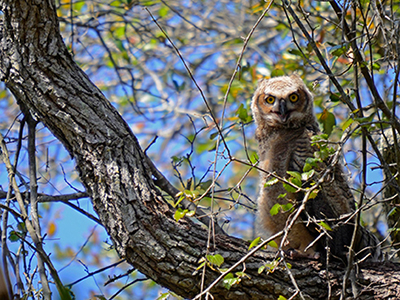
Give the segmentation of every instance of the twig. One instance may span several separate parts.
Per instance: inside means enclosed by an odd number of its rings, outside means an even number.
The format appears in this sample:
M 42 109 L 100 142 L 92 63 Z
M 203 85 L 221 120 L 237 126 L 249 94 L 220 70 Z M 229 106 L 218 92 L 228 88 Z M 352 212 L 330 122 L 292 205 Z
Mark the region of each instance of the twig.
M 203 91 L 196 81 L 192 72 L 178 49 L 170 38 L 169 36 L 160 25 L 154 17 L 148 8 L 144 8 L 149 14 L 153 21 L 161 31 L 170 43 L 176 52 L 178 56 L 182 62 L 190 77 L 193 82 L 198 90 L 205 105 L 219 133 L 219 135 L 222 139 L 227 149 L 229 149 L 228 148 L 224 139 L 223 136 L 221 129 L 207 100 L 205 96 Z
M 0 133 L 0 145 L 2 152 L 3 160 L 6 166 L 8 172 L 10 183 L 14 191 L 21 213 L 23 219 L 27 230 L 31 238 L 35 245 L 35 249 L 47 265 L 49 269 L 51 275 L 56 284 L 60 296 L 63 300 L 71 298 L 69 292 L 65 289 L 57 272 L 51 261 L 44 250 L 35 230 L 33 226 L 28 217 L 23 198 L 19 190 L 19 187 L 16 181 L 14 169 L 10 162 L 8 149 L 7 148 L 3 137 Z
M 117 262 L 102 268 L 97 270 L 93 272 L 88 273 L 87 275 L 71 283 L 65 285 L 68 287 L 71 287 L 80 282 L 92 276 L 102 272 L 106 270 L 114 267 L 117 266 L 122 263 L 126 261 L 125 259 L 122 259 L 118 261 Z
M 224 272 L 216 279 L 203 291 L 194 298 L 192 299 L 194 300 L 199 299 L 204 295 L 210 292 L 210 290 L 228 274 L 232 271 L 238 266 L 243 263 L 251 256 L 271 241 L 282 236 L 283 232 L 284 231 L 281 231 L 276 234 L 272 236 L 255 247 L 247 254 L 244 256 L 237 262 L 229 268 Z

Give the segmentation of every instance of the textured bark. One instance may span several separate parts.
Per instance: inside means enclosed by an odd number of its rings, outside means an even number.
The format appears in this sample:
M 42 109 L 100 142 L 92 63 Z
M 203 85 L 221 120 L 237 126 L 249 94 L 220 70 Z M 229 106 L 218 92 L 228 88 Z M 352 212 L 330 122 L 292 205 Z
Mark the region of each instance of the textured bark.
M 178 222 L 174 221 L 172 211 L 153 182 L 152 174 L 137 140 L 125 122 L 98 89 L 72 60 L 61 38 L 53 0 L 0 0 L 0 8 L 4 14 L 0 34 L 0 78 L 18 101 L 24 103 L 40 121 L 44 123 L 64 145 L 74 159 L 82 181 L 93 202 L 94 207 L 121 257 L 125 257 L 135 267 L 158 283 L 187 298 L 194 297 L 200 290 L 201 274 L 193 274 L 197 267 L 199 259 L 206 254 L 208 235 L 207 230 L 185 218 Z M 215 299 L 277 299 L 280 294 L 289 297 L 295 292 L 287 271 L 279 267 L 271 274 L 257 274 L 258 267 L 275 257 L 271 253 L 261 252 L 246 260 L 246 274 L 250 275 L 228 291 L 220 283 L 211 291 Z M 329 266 L 329 274 L 320 263 L 305 260 L 292 263 L 291 271 L 305 298 L 314 299 L 327 299 L 329 284 L 334 299 L 341 290 L 341 279 L 345 271 L 338 265 Z M 400 293 L 400 266 L 392 264 L 368 266 L 357 276 L 361 294 L 359 299 L 396 299 Z M 222 267 L 228 267 L 248 253 L 248 242 L 217 233 L 211 252 L 221 254 L 226 261 Z M 209 268 L 206 274 L 206 286 L 220 275 Z

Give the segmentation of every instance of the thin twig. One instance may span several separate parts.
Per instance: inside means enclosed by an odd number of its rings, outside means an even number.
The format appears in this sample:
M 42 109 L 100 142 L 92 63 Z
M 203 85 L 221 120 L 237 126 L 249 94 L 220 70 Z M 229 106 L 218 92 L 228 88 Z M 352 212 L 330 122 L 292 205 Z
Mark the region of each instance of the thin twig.
M 195 297 L 194 296 L 193 300 L 199 299 L 204 295 L 210 292 L 210 290 L 228 274 L 233 271 L 236 267 L 243 263 L 251 256 L 263 247 L 269 243 L 269 242 L 278 238 L 283 235 L 283 231 L 280 231 L 266 240 L 265 240 L 261 243 L 252 249 L 249 253 L 244 256 L 237 262 L 229 268 L 224 272 L 216 279 L 203 291 Z
M 71 287 L 84 280 L 92 276 L 102 272 L 106 270 L 117 266 L 122 263 L 126 261 L 125 259 L 122 259 L 118 261 L 117 262 L 107 266 L 99 269 L 95 271 L 89 273 L 85 276 L 71 283 L 65 285 L 68 287 Z

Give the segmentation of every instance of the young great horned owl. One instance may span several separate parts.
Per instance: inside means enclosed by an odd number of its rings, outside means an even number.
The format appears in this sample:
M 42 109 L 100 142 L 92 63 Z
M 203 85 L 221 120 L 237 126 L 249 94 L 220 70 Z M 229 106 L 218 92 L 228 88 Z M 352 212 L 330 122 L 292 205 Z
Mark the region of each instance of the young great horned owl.
M 271 215 L 271 209 L 276 203 L 283 204 L 290 202 L 295 206 L 303 200 L 304 194 L 300 193 L 291 193 L 286 190 L 281 182 L 265 187 L 266 182 L 274 178 L 271 172 L 282 178 L 289 178 L 287 171 L 295 171 L 302 173 L 306 159 L 312 157 L 317 148 L 311 145 L 311 136 L 321 133 L 313 110 L 313 96 L 298 75 L 277 77 L 261 81 L 258 86 L 253 97 L 251 107 L 257 127 L 255 136 L 259 143 L 259 150 L 260 168 L 266 172 L 260 172 L 261 190 L 258 202 L 258 221 L 260 230 L 268 235 L 272 235 L 284 229 L 292 215 L 288 212 Z M 289 232 L 284 250 L 292 249 L 307 256 L 313 257 L 328 245 L 333 256 L 345 259 L 353 235 L 354 225 L 353 218 L 344 224 L 348 218 L 339 218 L 354 212 L 354 198 L 342 173 L 341 166 L 336 164 L 320 186 L 320 190 L 314 199 L 308 199 L 305 211 Z M 358 259 L 368 255 L 374 259 L 380 259 L 381 254 L 377 239 L 364 228 L 359 227 L 356 237 L 355 249 Z M 319 239 L 312 247 L 308 247 L 319 234 L 317 225 L 311 219 L 329 224 L 333 230 L 328 232 L 328 239 Z M 321 164 L 319 170 L 323 170 L 330 163 L 326 162 Z

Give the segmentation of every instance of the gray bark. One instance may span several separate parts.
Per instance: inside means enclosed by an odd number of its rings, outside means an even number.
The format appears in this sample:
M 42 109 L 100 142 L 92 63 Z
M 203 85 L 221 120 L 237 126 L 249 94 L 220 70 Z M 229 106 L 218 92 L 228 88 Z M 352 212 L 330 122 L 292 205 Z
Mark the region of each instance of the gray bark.
M 141 272 L 158 283 L 187 298 L 191 298 L 200 292 L 201 272 L 193 274 L 207 249 L 208 231 L 185 217 L 177 223 L 173 218 L 173 212 L 154 183 L 152 174 L 146 158 L 130 128 L 98 89 L 74 62 L 68 52 L 61 37 L 53 0 L 0 0 L 0 8 L 4 15 L 0 30 L 0 78 L 14 95 L 18 102 L 25 104 L 38 119 L 45 124 L 64 145 L 74 159 L 82 181 L 93 202 L 94 208 L 112 240 L 118 253 Z M 257 270 L 263 264 L 274 259 L 274 254 L 259 251 L 245 262 L 246 272 L 249 276 L 229 290 L 218 284 L 211 291 L 215 299 L 277 299 L 280 294 L 288 298 L 295 292 L 287 271 L 279 266 L 272 274 L 258 274 Z M 291 271 L 304 297 L 308 299 L 327 299 L 329 285 L 333 299 L 337 298 L 341 290 L 344 268 L 335 264 L 329 265 L 329 273 L 319 262 L 303 260 L 293 262 Z M 399 297 L 400 291 L 399 265 L 387 264 L 367 265 L 357 276 L 360 299 L 394 299 Z M 221 233 L 216 235 L 209 252 L 221 254 L 225 260 L 223 267 L 229 267 L 248 253 L 248 243 Z M 205 287 L 218 277 L 219 273 L 208 268 L 205 278 Z

